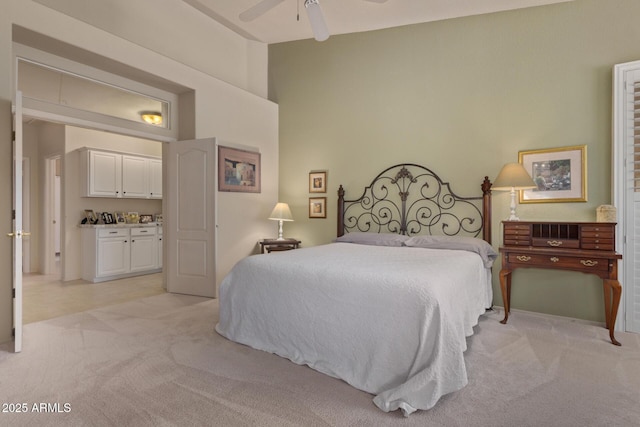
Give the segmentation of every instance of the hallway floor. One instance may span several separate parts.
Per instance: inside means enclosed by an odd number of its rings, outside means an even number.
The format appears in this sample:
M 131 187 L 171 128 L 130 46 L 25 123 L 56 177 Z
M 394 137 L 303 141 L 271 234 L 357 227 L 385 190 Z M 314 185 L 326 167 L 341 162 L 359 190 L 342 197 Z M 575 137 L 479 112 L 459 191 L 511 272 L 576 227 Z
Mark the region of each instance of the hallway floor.
M 94 283 L 83 280 L 78 280 L 63 282 L 59 280 L 59 274 L 46 275 L 38 274 L 23 274 L 23 323 L 26 324 L 92 309 L 120 303 L 140 298 L 161 294 L 166 292 L 163 286 L 163 273 L 157 273 L 100 283 Z

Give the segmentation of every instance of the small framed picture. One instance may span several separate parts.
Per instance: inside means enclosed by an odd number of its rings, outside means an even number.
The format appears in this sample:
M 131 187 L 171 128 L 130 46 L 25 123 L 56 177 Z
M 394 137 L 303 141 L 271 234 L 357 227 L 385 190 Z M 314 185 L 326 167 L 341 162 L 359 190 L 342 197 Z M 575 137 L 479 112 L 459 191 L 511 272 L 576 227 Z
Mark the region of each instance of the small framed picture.
M 315 198 L 309 198 L 309 218 L 326 218 L 326 197 L 317 197 Z
M 141 214 L 139 217 L 139 222 L 142 223 L 149 223 L 153 222 L 153 215 L 149 214 Z
M 309 172 L 309 193 L 326 193 L 327 171 L 321 172 Z
M 161 214 L 156 214 L 155 217 L 155 222 L 159 224 L 162 224 L 163 222 L 163 215 Z
M 121 224 L 119 223 L 124 223 L 126 222 L 125 213 L 123 212 L 114 212 L 113 215 L 115 219 L 115 222 Z
M 84 213 L 86 219 L 86 223 L 89 224 L 94 224 L 97 222 L 97 218 L 96 215 L 92 209 L 86 209 L 85 208 Z
M 102 221 L 105 224 L 111 224 L 115 223 L 114 217 L 111 213 L 107 212 L 103 212 L 101 213 Z

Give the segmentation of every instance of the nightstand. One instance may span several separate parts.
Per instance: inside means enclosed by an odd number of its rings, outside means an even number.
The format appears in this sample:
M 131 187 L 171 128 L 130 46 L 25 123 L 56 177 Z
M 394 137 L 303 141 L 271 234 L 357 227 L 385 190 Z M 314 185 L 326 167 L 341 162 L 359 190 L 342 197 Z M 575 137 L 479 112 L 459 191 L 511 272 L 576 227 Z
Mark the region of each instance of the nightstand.
M 277 239 L 264 239 L 259 242 L 261 249 L 261 253 L 265 253 L 265 251 L 268 253 L 279 251 L 284 251 L 291 250 L 299 248 L 301 241 L 291 238 L 286 238 L 281 240 Z

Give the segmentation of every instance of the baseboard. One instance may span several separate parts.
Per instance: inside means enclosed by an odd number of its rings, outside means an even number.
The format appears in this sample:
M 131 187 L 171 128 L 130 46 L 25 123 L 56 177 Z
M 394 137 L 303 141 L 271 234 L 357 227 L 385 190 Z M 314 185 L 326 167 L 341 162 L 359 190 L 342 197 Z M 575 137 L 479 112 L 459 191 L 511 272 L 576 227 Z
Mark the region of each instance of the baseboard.
M 600 326 L 604 327 L 606 323 L 602 322 L 592 321 L 588 320 L 569 317 L 536 312 L 519 309 L 512 308 L 510 311 L 512 316 L 513 313 L 520 313 L 532 316 L 544 318 L 554 319 L 577 323 L 594 326 Z M 504 313 L 504 307 L 496 305 L 493 306 L 494 312 L 497 309 Z

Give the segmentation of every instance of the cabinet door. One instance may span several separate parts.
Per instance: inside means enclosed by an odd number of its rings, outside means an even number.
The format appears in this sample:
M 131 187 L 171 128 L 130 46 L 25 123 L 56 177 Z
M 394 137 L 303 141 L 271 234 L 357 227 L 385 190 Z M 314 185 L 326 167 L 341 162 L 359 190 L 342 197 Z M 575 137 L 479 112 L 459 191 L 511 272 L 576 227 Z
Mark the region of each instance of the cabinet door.
M 157 243 L 158 241 L 157 248 L 158 252 L 157 265 L 158 269 L 163 267 L 163 238 L 162 234 L 159 234 L 157 238 Z
M 149 189 L 149 159 L 135 156 L 123 155 L 122 158 L 122 196 L 128 198 L 149 198 Z
M 128 273 L 130 268 L 130 249 L 128 237 L 116 237 L 114 238 L 99 238 L 97 242 L 97 277 L 108 276 Z
M 161 199 L 163 194 L 162 179 L 162 160 L 149 159 L 149 186 L 150 198 L 155 199 Z
M 121 197 L 121 171 L 122 155 L 108 152 L 88 151 L 89 161 L 88 173 L 89 175 L 88 196 L 97 197 Z
M 139 271 L 152 270 L 157 268 L 157 249 L 158 243 L 155 235 L 153 236 L 131 236 L 131 262 L 130 271 L 135 272 Z

